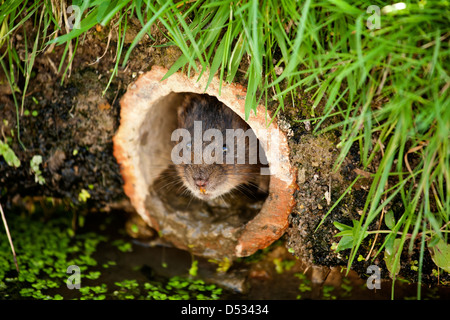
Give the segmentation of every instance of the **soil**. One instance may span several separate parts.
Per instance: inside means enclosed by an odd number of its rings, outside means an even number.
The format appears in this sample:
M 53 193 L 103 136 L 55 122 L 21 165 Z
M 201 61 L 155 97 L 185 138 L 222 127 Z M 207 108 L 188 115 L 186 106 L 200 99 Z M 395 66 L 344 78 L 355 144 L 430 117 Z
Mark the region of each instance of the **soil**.
M 21 166 L 17 169 L 10 168 L 0 157 L 0 200 L 5 210 L 16 205 L 23 205 L 25 197 L 46 197 L 67 199 L 76 206 L 92 209 L 110 210 L 116 208 L 132 211 L 123 192 L 119 168 L 112 154 L 112 138 L 120 123 L 120 99 L 129 85 L 138 75 L 147 71 L 155 64 L 169 68 L 181 54 L 177 47 L 153 45 L 164 45 L 166 41 L 156 27 L 152 30 L 153 40 L 146 36 L 133 50 L 132 57 L 125 68 L 120 67 L 108 87 L 116 56 L 117 31 L 106 28 L 94 28 L 80 41 L 68 75 L 62 80 L 62 72 L 56 72 L 65 48 L 56 46 L 52 51 L 39 54 L 36 58 L 31 79 L 27 91 L 23 110 L 16 110 L 10 88 L 4 81 L 0 82 L 0 131 L 5 138 L 11 137 L 11 147 L 21 161 Z M 290 217 L 290 226 L 283 240 L 286 248 L 280 247 L 262 260 L 250 266 L 249 277 L 250 291 L 240 290 L 237 296 L 255 299 L 296 298 L 300 281 L 292 283 L 293 273 L 305 272 L 311 280 L 321 288 L 328 283 L 342 284 L 343 278 L 340 267 L 347 264 L 348 251 L 337 253 L 330 248 L 338 241 L 334 236 L 338 231 L 332 223 L 337 221 L 348 225 L 361 214 L 371 181 L 367 178 L 360 179 L 352 191 L 325 219 L 320 227 L 316 229 L 330 208 L 361 171 L 358 149 L 356 145 L 339 168 L 334 171 L 334 165 L 340 151 L 337 147 L 339 140 L 338 132 L 330 132 L 319 136 L 312 133 L 309 122 L 297 122 L 306 118 L 312 104 L 307 95 L 300 95 L 294 105 L 288 105 L 279 115 L 278 124 L 288 135 L 292 162 L 298 169 L 297 182 L 300 188 L 296 194 L 297 204 Z M 370 261 L 355 261 L 350 278 L 354 283 L 365 284 L 367 266 L 374 263 Z M 35 154 L 43 157 L 41 169 L 45 184 L 37 184 L 29 162 Z M 274 271 L 273 262 L 275 258 L 295 260 L 295 267 L 280 275 Z M 131 20 L 124 50 L 129 46 L 140 26 L 139 22 Z M 20 32 L 12 39 L 20 58 L 25 58 L 23 44 L 19 36 Z M 431 284 L 437 280 L 431 276 L 432 263 L 426 262 L 424 273 Z M 388 273 L 381 258 L 375 261 L 381 268 L 386 279 Z M 414 281 L 417 275 L 408 271 L 402 275 Z M 377 164 L 375 160 L 365 172 L 375 172 Z M 19 116 L 21 146 L 17 132 L 17 111 Z M 370 252 L 369 244 L 365 243 L 362 250 L 364 255 Z M 319 292 L 309 292 L 308 298 L 319 298 Z M 406 268 L 409 262 L 417 258 L 415 254 L 404 262 Z M 82 197 L 83 189 L 89 193 L 87 200 Z M 260 289 L 268 286 L 274 289 L 270 292 Z M 18 86 L 23 87 L 24 79 L 19 78 Z M 26 24 L 30 35 L 34 31 L 30 25 Z M 378 220 L 370 228 L 377 228 Z M 273 102 L 272 111 L 278 106 Z M 25 110 L 29 110 L 29 115 L 25 115 Z M 237 77 L 243 79 L 243 73 Z M 4 75 L 0 73 L 0 81 Z

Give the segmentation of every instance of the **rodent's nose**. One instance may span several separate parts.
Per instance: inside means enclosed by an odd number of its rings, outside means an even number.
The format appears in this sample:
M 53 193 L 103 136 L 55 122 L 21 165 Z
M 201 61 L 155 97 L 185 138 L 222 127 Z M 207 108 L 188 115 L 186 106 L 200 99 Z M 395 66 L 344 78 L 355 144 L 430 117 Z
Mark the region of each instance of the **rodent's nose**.
M 208 183 L 208 180 L 206 179 L 195 179 L 195 184 L 199 187 L 206 187 Z

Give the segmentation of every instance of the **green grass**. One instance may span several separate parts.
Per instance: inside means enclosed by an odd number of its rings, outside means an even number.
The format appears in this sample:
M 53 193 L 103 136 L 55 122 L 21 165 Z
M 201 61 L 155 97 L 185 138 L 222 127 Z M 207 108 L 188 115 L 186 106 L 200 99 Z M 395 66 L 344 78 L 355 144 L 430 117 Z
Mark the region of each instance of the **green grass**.
M 369 171 L 372 165 L 378 167 L 371 175 L 371 185 L 363 213 L 353 226 L 341 227 L 345 231 L 347 246 L 351 248 L 349 267 L 353 263 L 365 238 L 378 237 L 377 253 L 392 252 L 395 242 L 401 250 L 419 248 L 421 258 L 427 248 L 435 253 L 443 250 L 432 250 L 439 238 L 448 243 L 450 203 L 450 77 L 448 73 L 450 50 L 450 5 L 447 1 L 406 2 L 406 9 L 380 15 L 380 29 L 368 30 L 366 22 L 372 14 L 366 12 L 368 4 L 364 1 L 258 1 L 254 0 L 232 1 L 124 1 L 74 1 L 82 10 L 78 28 L 66 33 L 62 12 L 68 8 L 60 8 L 56 1 L 27 1 L 10 0 L 0 8 L 1 43 L 7 47 L 1 62 L 13 90 L 22 96 L 21 109 L 17 101 L 17 118 L 23 111 L 23 103 L 35 56 L 53 44 L 66 46 L 59 68 L 64 75 L 69 71 L 79 41 L 95 24 L 108 25 L 118 30 L 117 58 L 111 78 L 115 76 L 120 65 L 125 66 L 133 49 L 150 30 L 155 24 L 169 41 L 166 45 L 176 45 L 183 53 L 166 76 L 183 69 L 200 77 L 208 70 L 224 81 L 231 82 L 244 71 L 247 83 L 246 116 L 250 115 L 257 103 L 276 99 L 279 103 L 274 115 L 288 106 L 296 108 L 301 93 L 310 94 L 314 100 L 308 114 L 314 123 L 314 133 L 337 130 L 341 133 L 339 166 L 355 143 L 359 146 L 362 167 Z M 23 34 L 27 58 L 23 63 L 9 40 L 15 32 L 24 33 L 22 26 L 29 19 L 39 29 L 36 38 L 32 39 Z M 404 207 L 391 216 L 391 227 L 376 233 L 368 232 L 368 227 L 376 221 L 384 222 L 390 205 L 399 198 Z M 124 36 L 130 16 L 135 16 L 143 26 L 128 49 L 124 47 Z M 24 88 L 15 87 L 19 72 L 26 79 Z M 370 4 L 383 9 L 386 3 L 373 0 Z M 323 125 L 328 118 L 333 120 L 331 125 Z M 398 254 L 392 264 L 397 264 L 400 258 Z M 419 273 L 422 268 L 422 260 L 419 264 Z M 67 67 L 62 70 L 65 60 Z

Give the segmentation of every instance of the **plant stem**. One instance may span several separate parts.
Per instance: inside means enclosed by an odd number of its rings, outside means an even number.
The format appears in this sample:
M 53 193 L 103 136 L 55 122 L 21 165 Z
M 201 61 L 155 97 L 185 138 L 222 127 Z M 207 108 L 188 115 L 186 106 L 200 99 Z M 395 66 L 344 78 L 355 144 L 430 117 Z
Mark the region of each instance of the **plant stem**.
M 15 252 L 14 247 L 7 223 L 3 210 L 1 204 L 0 205 L 0 210 L 2 217 L 3 223 L 5 227 L 6 232 L 11 248 L 16 269 L 19 274 L 19 269 Z
M 373 231 L 367 231 L 367 234 L 375 234 L 384 233 L 388 234 L 393 232 L 389 230 L 375 230 Z M 426 234 L 429 233 L 433 233 L 433 231 L 431 230 L 423 232 L 417 234 L 416 237 L 416 238 L 422 235 L 422 233 Z M 441 230 L 441 232 L 448 233 L 450 233 L 450 230 Z M 413 234 L 409 233 L 405 236 L 411 238 Z M 396 232 L 397 235 L 403 235 L 403 232 Z

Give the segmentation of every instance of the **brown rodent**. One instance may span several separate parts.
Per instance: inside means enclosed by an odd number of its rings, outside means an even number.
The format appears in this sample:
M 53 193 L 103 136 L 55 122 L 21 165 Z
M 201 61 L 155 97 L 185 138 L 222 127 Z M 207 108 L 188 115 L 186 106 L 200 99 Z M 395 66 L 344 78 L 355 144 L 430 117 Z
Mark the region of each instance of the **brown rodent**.
M 184 141 L 188 154 L 186 159 L 190 160 L 175 165 L 176 171 L 185 186 L 193 196 L 205 201 L 214 199 L 229 193 L 246 185 L 253 185 L 259 188 L 261 163 L 259 156 L 259 144 L 256 139 L 248 124 L 229 108 L 215 98 L 207 95 L 188 94 L 178 109 L 178 128 L 188 130 L 191 141 Z M 208 154 L 215 156 L 218 149 L 223 153 L 223 164 L 219 161 L 211 162 L 211 158 L 205 157 L 195 164 L 195 149 L 201 142 L 201 153 L 210 145 L 209 150 L 215 145 L 216 149 Z M 208 139 L 197 140 L 194 136 L 198 131 L 198 122 L 196 131 L 194 121 L 201 121 L 201 137 L 210 129 L 216 129 L 222 134 L 223 140 L 212 138 L 208 141 L 203 141 Z M 229 129 L 235 129 L 231 132 L 236 134 L 231 141 L 227 139 L 231 133 Z M 256 144 L 250 139 L 248 135 L 253 135 Z M 245 156 L 242 158 L 242 150 L 245 145 Z M 220 142 L 224 144 L 219 146 Z M 184 142 L 176 140 L 180 143 Z

